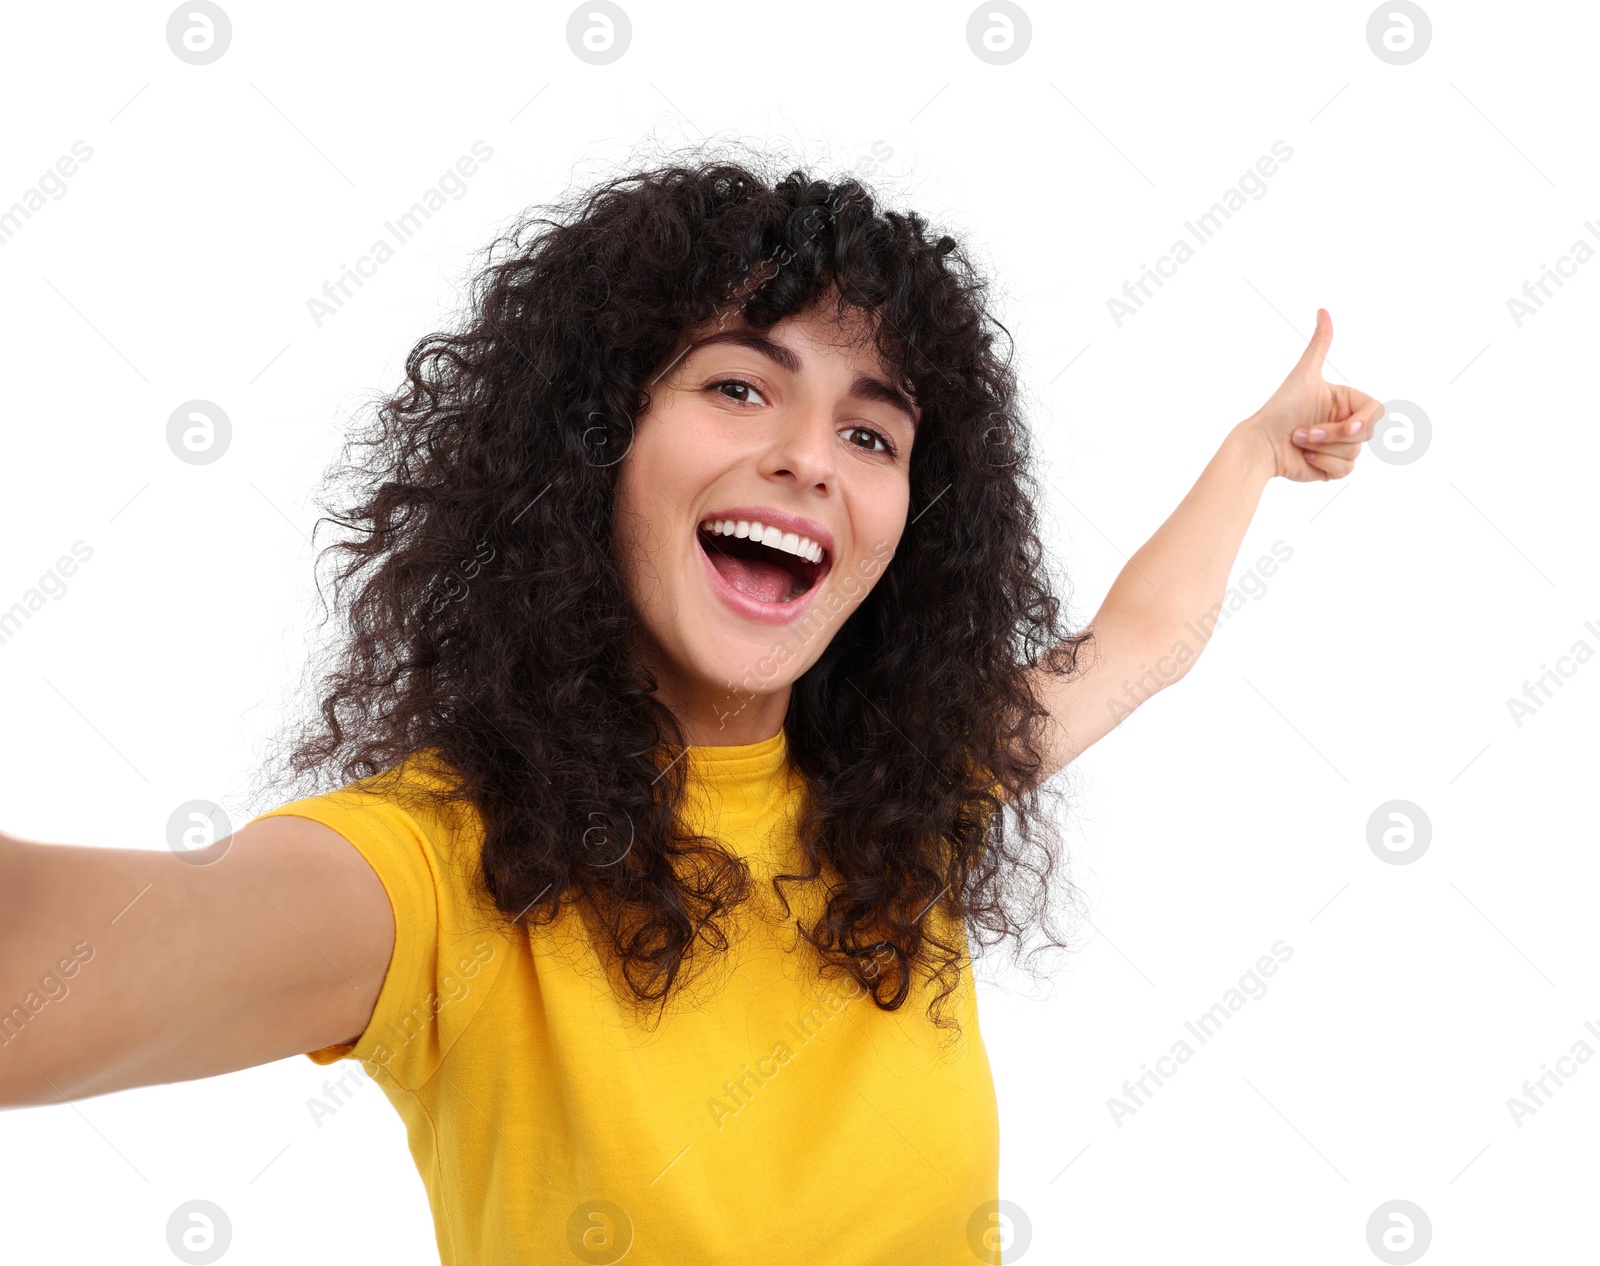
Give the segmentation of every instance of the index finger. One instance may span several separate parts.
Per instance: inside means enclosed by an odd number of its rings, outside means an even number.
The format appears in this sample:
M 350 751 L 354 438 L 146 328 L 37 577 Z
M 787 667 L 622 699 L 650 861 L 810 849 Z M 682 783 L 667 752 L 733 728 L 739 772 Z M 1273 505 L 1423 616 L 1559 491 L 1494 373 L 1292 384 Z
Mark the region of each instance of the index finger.
M 1335 424 L 1335 432 L 1341 436 L 1359 434 L 1367 430 L 1384 412 L 1381 402 L 1369 395 L 1347 386 L 1338 386 L 1334 388 L 1336 404 L 1340 407 L 1340 415 Z M 1358 415 L 1362 424 L 1354 431 L 1348 430 L 1348 422 Z

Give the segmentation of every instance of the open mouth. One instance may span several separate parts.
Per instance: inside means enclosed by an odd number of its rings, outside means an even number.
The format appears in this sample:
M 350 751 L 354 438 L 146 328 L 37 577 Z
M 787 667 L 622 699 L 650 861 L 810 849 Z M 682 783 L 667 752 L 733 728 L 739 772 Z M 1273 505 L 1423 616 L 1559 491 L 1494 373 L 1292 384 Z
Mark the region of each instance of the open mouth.
M 698 541 L 715 571 L 732 589 L 755 602 L 780 605 L 797 601 L 817 586 L 831 565 L 825 548 L 806 537 L 755 522 L 724 520 L 702 521 L 697 532 Z

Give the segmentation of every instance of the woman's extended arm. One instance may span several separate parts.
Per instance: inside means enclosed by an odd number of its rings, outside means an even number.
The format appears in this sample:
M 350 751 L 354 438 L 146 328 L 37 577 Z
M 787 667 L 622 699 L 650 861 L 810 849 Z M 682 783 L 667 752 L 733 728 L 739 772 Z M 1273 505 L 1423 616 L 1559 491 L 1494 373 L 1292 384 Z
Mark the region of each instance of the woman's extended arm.
M 359 852 L 333 829 L 308 819 L 284 816 L 253 823 L 207 849 L 179 857 L 170 852 L 38 843 L 0 834 L 0 1107 L 55 1103 L 131 1087 L 220 1074 L 348 1040 L 366 1026 L 386 972 L 394 937 L 393 914 L 382 884 Z
M 1066 677 L 1035 668 L 1035 687 L 1051 716 L 1040 742 L 1046 759 L 1041 779 L 1063 767 L 1155 693 L 1181 678 L 1199 657 L 1215 626 L 1230 571 L 1266 483 L 1277 474 L 1298 482 L 1342 478 L 1350 472 L 1379 412 L 1376 400 L 1356 390 L 1322 381 L 1321 368 L 1332 338 L 1331 318 L 1319 309 L 1316 331 L 1303 356 L 1274 395 L 1258 412 L 1232 429 L 1185 498 L 1119 574 L 1089 627 L 1095 636 L 1082 648 L 1080 670 Z

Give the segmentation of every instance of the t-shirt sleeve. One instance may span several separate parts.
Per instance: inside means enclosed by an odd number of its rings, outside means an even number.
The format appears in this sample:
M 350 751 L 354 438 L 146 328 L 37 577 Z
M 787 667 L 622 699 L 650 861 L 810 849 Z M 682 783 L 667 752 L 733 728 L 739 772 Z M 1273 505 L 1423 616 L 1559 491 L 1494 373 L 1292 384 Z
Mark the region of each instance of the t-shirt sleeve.
M 313 1062 L 326 1065 L 345 1058 L 358 1060 L 370 1076 L 386 1071 L 400 1089 L 417 1090 L 434 1075 L 453 1043 L 477 1009 L 506 956 L 501 938 L 485 924 L 470 888 L 469 867 L 479 854 L 462 848 L 463 836 L 434 814 L 420 812 L 357 783 L 330 793 L 293 801 L 252 820 L 289 815 L 310 818 L 335 830 L 360 852 L 381 881 L 393 910 L 395 933 L 392 955 L 369 1022 L 356 1040 L 305 1052 Z

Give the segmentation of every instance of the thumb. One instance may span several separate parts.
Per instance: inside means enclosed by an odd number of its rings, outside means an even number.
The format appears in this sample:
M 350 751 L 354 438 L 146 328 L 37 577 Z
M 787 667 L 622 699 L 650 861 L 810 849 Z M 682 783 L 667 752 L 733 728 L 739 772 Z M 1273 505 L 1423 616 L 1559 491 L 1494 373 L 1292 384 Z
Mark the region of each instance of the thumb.
M 1325 309 L 1318 308 L 1315 329 L 1296 369 L 1308 370 L 1320 376 L 1322 365 L 1331 345 L 1333 334 L 1331 317 Z

